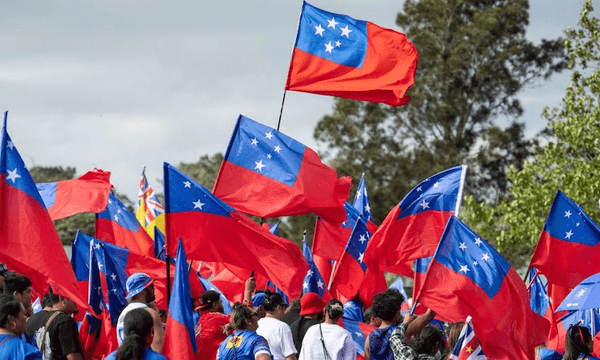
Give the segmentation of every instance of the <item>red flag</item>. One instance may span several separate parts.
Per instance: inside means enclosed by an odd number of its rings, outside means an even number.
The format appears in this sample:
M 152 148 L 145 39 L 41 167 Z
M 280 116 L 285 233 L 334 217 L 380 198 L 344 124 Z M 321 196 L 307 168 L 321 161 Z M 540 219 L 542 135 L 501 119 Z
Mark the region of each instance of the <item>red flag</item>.
M 79 213 L 86 212 L 100 213 L 105 209 L 110 191 L 112 187 L 110 183 L 110 172 L 97 169 L 84 174 L 77 179 L 67 180 L 49 183 L 40 183 L 36 184 L 45 205 L 52 219 L 57 220 Z
M 0 145 L 0 258 L 5 262 L 9 269 L 22 273 L 31 279 L 33 288 L 40 294 L 46 294 L 50 285 L 55 293 L 69 298 L 84 309 L 89 309 L 86 299 L 80 291 L 74 274 L 57 232 L 34 183 L 19 153 L 7 133 L 7 112 L 5 112 Z
M 354 19 L 346 15 L 331 13 L 317 8 L 304 2 L 296 40 L 285 89 L 290 90 L 375 102 L 381 102 L 393 106 L 405 105 L 410 99 L 405 94 L 413 84 L 418 60 L 418 54 L 416 48 L 407 38 L 405 34 L 381 27 L 373 23 Z
M 167 239 L 182 239 L 189 257 L 196 260 L 225 263 L 252 270 L 268 278 L 280 289 L 293 298 L 300 297 L 303 278 L 308 268 L 297 245 L 286 239 L 276 236 L 246 216 L 236 211 L 204 188 L 169 164 L 164 163 L 165 204 Z M 169 240 L 167 245 L 168 255 L 174 255 L 175 245 Z
M 240 115 L 236 125 L 213 189 L 214 195 L 235 208 L 246 213 L 262 217 L 292 216 L 313 213 L 337 224 L 341 223 L 345 220 L 344 201 L 348 198 L 351 185 L 351 177 L 338 178 L 336 171 L 323 164 L 316 152 L 281 132 Z

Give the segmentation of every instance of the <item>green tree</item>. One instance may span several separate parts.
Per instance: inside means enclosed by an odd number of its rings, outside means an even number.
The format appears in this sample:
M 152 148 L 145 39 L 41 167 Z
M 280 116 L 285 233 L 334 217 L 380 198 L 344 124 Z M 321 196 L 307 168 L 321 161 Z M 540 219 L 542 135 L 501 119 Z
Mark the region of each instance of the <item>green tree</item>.
M 211 156 L 207 155 L 201 156 L 197 162 L 191 163 L 180 162 L 177 168 L 211 191 L 215 182 L 219 169 L 221 163 L 223 159 L 223 153 L 216 153 Z
M 556 192 L 559 189 L 576 202 L 581 204 L 585 211 L 594 219 L 598 219 L 600 215 L 598 204 L 600 196 L 600 89 L 600 24 L 597 18 L 589 17 L 592 10 L 592 0 L 586 0 L 579 22 L 579 29 L 568 29 L 565 45 L 569 58 L 569 67 L 574 69 L 571 76 L 572 82 L 566 89 L 566 94 L 559 107 L 544 110 L 544 115 L 549 121 L 549 132 L 552 136 L 531 161 L 527 161 L 520 170 L 513 168 L 509 171 L 508 178 L 512 184 L 510 188 L 511 196 L 495 209 L 475 202 L 473 198 L 466 199 L 471 206 L 467 219 L 490 238 L 494 240 L 500 251 L 517 253 L 522 256 L 523 262 L 527 261 L 536 245 L 545 222 L 547 214 Z

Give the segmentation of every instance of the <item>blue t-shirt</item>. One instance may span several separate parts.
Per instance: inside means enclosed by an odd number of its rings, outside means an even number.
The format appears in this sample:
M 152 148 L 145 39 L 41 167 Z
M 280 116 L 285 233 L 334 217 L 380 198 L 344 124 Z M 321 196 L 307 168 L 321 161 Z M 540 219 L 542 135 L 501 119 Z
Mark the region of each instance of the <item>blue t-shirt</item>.
M 237 331 L 233 334 L 227 337 L 220 345 L 217 354 L 217 360 L 254 360 L 256 355 L 260 353 L 267 353 L 272 358 L 267 340 L 253 331 L 245 330 Z
M 167 360 L 167 358 L 163 355 L 156 352 L 146 347 L 143 359 L 146 360 Z M 111 353 L 104 359 L 107 360 L 116 360 L 117 351 L 115 351 Z
M 42 360 L 42 356 L 38 349 L 34 346 L 26 343 L 21 340 L 13 335 L 4 334 L 0 336 L 0 342 L 1 342 L 8 338 L 0 347 L 0 359 L 7 360 Z
M 394 324 L 388 327 L 384 328 L 378 328 L 372 331 L 369 336 L 369 350 L 370 356 L 372 360 L 393 360 L 394 357 L 389 340 L 393 332 L 398 326 Z

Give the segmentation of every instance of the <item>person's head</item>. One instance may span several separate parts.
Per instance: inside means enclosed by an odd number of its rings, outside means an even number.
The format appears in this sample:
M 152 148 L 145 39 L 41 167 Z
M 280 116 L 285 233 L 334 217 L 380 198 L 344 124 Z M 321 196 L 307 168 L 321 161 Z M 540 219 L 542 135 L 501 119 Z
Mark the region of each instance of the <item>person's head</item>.
M 255 293 L 252 297 L 251 301 L 252 301 L 253 308 L 258 314 L 259 318 L 261 318 L 265 317 L 266 313 L 266 311 L 263 305 L 264 303 L 265 298 L 267 297 L 268 291 L 260 291 Z
M 138 308 L 130 311 L 126 314 L 123 321 L 124 329 L 124 339 L 117 352 L 117 359 L 122 359 L 143 360 L 145 350 L 152 343 L 153 335 L 153 319 L 149 312 L 144 308 Z
M 325 303 L 316 293 L 310 292 L 303 295 L 300 300 L 300 310 L 299 315 L 312 318 L 318 318 L 320 313 L 321 315 L 325 306 Z
M 57 301 L 53 302 L 51 306 L 53 310 L 57 310 L 63 312 L 67 314 L 76 314 L 78 313 L 78 309 L 76 304 L 69 298 L 59 295 L 53 295 L 57 297 L 53 298 L 53 299 L 57 299 Z
M 208 290 L 203 293 L 200 297 L 200 305 L 194 310 L 199 311 L 216 312 L 223 313 L 224 309 L 222 301 L 220 297 L 219 293 L 213 290 Z
M 255 331 L 258 327 L 258 320 L 259 318 L 257 312 L 249 307 L 240 303 L 235 303 L 232 309 L 230 321 L 232 328 L 236 330 L 248 330 Z
M 398 290 L 394 289 L 389 289 L 385 291 L 377 294 L 373 297 L 373 309 L 374 315 L 378 317 L 384 321 L 393 323 L 397 322 L 400 317 L 400 309 L 403 302 L 404 298 Z
M 31 287 L 32 283 L 30 279 L 24 275 L 16 273 L 10 273 L 5 276 L 4 282 L 4 294 L 12 294 L 26 307 L 31 307 L 32 291 Z
M 126 284 L 127 295 L 126 297 L 128 301 L 136 301 L 144 303 L 149 304 L 155 300 L 154 286 L 153 281 L 147 274 L 143 273 L 134 273 L 127 279 Z
M 25 310 L 21 302 L 14 296 L 10 294 L 0 294 L 0 328 L 7 330 L 18 336 L 25 331 L 27 317 L 25 314 Z
M 465 324 L 464 322 L 459 322 L 457 323 L 453 323 L 449 325 L 446 331 L 446 333 L 448 341 L 448 347 L 453 350 L 455 346 L 458 341 L 458 339 L 463 328 Z
M 53 307 L 54 304 L 58 303 L 60 299 L 59 296 L 53 293 L 49 293 L 45 295 L 44 294 L 42 301 L 42 307 L 45 308 L 49 308 Z
M 590 354 L 593 350 L 593 339 L 588 328 L 581 326 L 576 325 L 569 327 L 567 332 L 565 345 L 566 349 L 564 358 L 568 360 L 573 360 L 578 358 L 581 353 L 586 354 Z
M 266 312 L 271 316 L 277 319 L 283 318 L 286 308 L 285 302 L 281 294 L 275 293 L 270 293 L 264 298 L 263 306 Z
M 375 315 L 372 306 L 364 311 L 363 316 L 364 322 L 378 327 L 382 324 L 382 319 Z
M 445 347 L 445 343 L 442 331 L 435 326 L 427 326 L 422 329 L 415 341 L 414 348 L 417 354 L 435 355 L 439 350 L 443 350 Z
M 331 299 L 326 305 L 324 310 L 325 316 L 325 321 L 327 322 L 334 323 L 342 317 L 344 313 L 343 305 L 340 300 L 335 299 Z

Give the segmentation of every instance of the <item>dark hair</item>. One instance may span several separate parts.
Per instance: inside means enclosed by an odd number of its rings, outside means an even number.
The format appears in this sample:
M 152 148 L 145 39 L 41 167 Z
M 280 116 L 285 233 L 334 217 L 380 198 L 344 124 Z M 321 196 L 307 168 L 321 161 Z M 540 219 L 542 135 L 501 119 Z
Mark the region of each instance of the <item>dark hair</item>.
M 151 333 L 153 326 L 153 319 L 149 312 L 144 308 L 136 308 L 127 313 L 124 318 L 124 331 L 125 337 L 118 349 L 116 358 L 124 360 L 143 360 L 146 346 L 146 337 Z
M 231 316 L 230 323 L 233 328 L 237 330 L 243 330 L 247 329 L 250 322 L 252 316 L 256 314 L 254 310 L 251 309 L 247 306 L 238 302 L 233 305 L 232 311 L 230 315 Z
M 52 306 L 60 301 L 60 299 L 59 295 L 53 293 L 49 293 L 43 296 L 42 304 L 42 307 L 52 307 Z
M 567 332 L 565 346 L 566 350 L 565 351 L 564 360 L 576 360 L 581 353 L 587 354 L 586 355 L 591 353 L 587 345 L 592 338 L 590 332 L 586 327 L 574 325 L 576 326 L 570 326 Z
M 389 289 L 374 296 L 374 300 L 372 308 L 375 315 L 385 321 L 392 321 L 396 315 L 402 304 L 404 300 L 403 295 L 396 289 Z
M 0 328 L 5 328 L 8 324 L 9 320 L 9 316 L 17 318 L 22 308 L 21 302 L 11 294 L 0 294 Z
M 32 285 L 31 280 L 24 275 L 16 273 L 6 274 L 4 281 L 4 286 L 3 284 L 5 294 L 13 294 L 15 291 L 21 294 L 29 287 Z
M 364 311 L 363 314 L 363 319 L 365 323 L 369 323 L 372 317 L 375 316 L 374 312 L 372 307 L 370 307 Z
M 459 322 L 455 323 L 449 324 L 448 329 L 447 327 L 446 333 L 448 341 L 449 349 L 454 349 L 455 346 L 457 342 L 461 332 L 465 324 L 464 322 Z
M 422 329 L 417 338 L 415 339 L 414 348 L 417 354 L 423 354 L 432 355 L 432 352 L 436 346 L 440 345 L 445 347 L 445 345 L 442 331 L 438 328 L 434 326 L 427 326 Z
M 267 293 L 267 295 L 264 300 L 263 305 L 265 311 L 270 312 L 275 311 L 278 305 L 285 305 L 285 302 L 281 294 L 275 293 Z
M 341 318 L 344 314 L 343 305 L 340 301 L 336 299 L 332 299 L 327 303 L 325 307 L 325 311 L 328 316 L 330 319 L 335 321 Z

